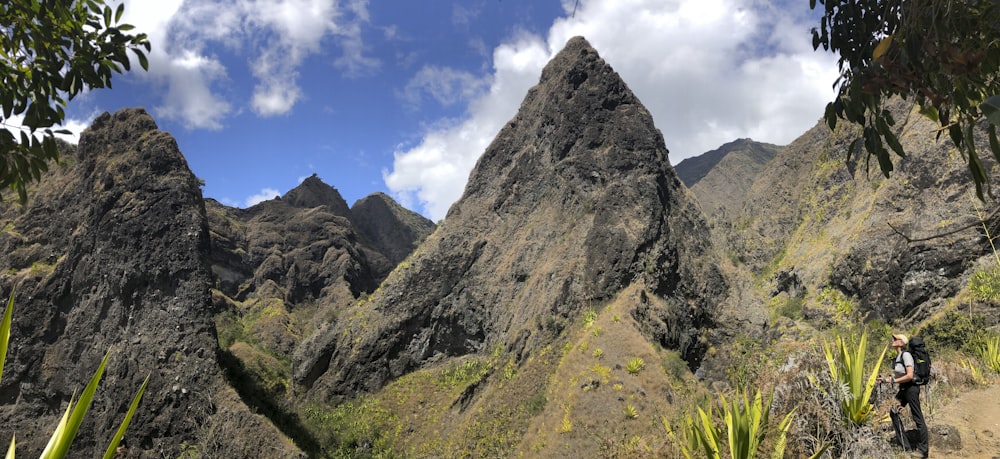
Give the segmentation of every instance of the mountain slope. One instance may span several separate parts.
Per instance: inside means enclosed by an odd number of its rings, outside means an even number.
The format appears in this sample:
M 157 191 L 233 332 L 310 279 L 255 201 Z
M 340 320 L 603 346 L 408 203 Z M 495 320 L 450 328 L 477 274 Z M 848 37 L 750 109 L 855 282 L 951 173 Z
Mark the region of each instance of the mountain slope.
M 351 208 L 352 222 L 359 232 L 381 253 L 385 255 L 394 266 L 402 261 L 437 227 L 432 221 L 402 207 L 391 198 L 383 193 L 375 193 L 356 202 Z
M 142 380 L 150 375 L 149 386 L 128 433 L 127 457 L 180 456 L 188 447 L 213 457 L 300 457 L 300 452 L 263 417 L 251 412 L 225 380 L 219 360 L 208 287 L 212 280 L 207 259 L 209 248 L 208 222 L 197 181 L 170 135 L 158 130 L 152 119 L 140 108 L 100 115 L 81 137 L 77 151 L 67 150 L 60 164 L 43 177 L 23 209 L 5 199 L 0 210 L 6 228 L 0 236 L 0 283 L 6 293 L 17 287 L 11 344 L 0 391 L 0 436 L 8 439 L 16 431 L 19 453 L 30 455 L 40 453 L 66 402 L 87 383 L 106 351 L 112 352 L 98 395 L 72 449 L 74 457 L 93 457 L 103 452 Z
M 915 324 L 946 306 L 945 300 L 958 293 L 980 258 L 992 252 L 977 213 L 993 219 L 986 221 L 993 235 L 998 228 L 994 202 L 982 203 L 974 198 L 965 164 L 949 140 L 935 141 L 934 123 L 919 114 L 912 105 L 898 100 L 891 105 L 898 135 L 907 153 L 907 158 L 896 158 L 895 170 L 887 180 L 872 163 L 870 171 L 863 160 L 865 153 L 859 150 L 846 162 L 846 150 L 858 132 L 846 125 L 833 132 L 821 123 L 787 146 L 759 173 L 740 212 L 729 223 L 716 226 L 727 235 L 734 254 L 744 262 L 751 271 L 766 277 L 776 274 L 806 288 L 798 293 L 814 299 L 826 288 L 854 302 L 861 312 L 893 322 Z
M 321 398 L 377 389 L 390 380 L 440 358 L 485 352 L 500 346 L 519 363 L 551 341 L 590 308 L 599 308 L 630 284 L 643 283 L 650 294 L 663 298 L 661 306 L 637 305 L 632 312 L 650 339 L 679 352 L 695 366 L 705 351 L 699 339 L 711 325 L 717 306 L 726 293 L 725 282 L 711 260 L 705 223 L 669 165 L 663 140 L 647 112 L 618 76 L 582 38 L 575 38 L 545 67 L 538 85 L 530 90 L 517 114 L 501 131 L 474 168 L 463 196 L 452 208 L 441 227 L 424 242 L 409 262 L 396 269 L 373 297 L 344 314 L 345 319 L 316 335 L 301 352 L 295 379 Z
M 744 200 L 757 175 L 763 168 L 779 151 L 780 146 L 743 139 L 739 139 L 696 157 L 685 159 L 675 166 L 678 176 L 697 198 L 705 213 L 713 219 L 720 218 L 726 219 L 730 215 L 741 210 Z

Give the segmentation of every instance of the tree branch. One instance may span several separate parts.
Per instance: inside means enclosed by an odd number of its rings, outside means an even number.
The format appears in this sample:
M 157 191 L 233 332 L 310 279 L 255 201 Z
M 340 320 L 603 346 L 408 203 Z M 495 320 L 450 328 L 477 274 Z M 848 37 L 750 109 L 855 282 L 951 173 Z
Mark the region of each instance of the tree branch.
M 985 222 L 994 219 L 1000 212 L 1000 207 L 998 207 L 987 217 L 946 232 L 922 238 L 912 238 L 895 227 L 890 223 L 886 223 L 894 232 L 905 239 L 909 243 L 922 242 L 952 235 L 971 228 L 981 225 Z

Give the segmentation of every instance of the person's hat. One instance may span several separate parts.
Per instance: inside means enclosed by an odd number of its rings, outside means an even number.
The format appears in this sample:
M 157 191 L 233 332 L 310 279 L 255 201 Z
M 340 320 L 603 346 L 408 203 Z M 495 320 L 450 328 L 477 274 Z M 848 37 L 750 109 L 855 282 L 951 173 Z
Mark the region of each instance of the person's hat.
M 904 334 L 892 334 L 893 338 L 898 339 L 902 341 L 904 345 L 908 345 L 908 337 Z

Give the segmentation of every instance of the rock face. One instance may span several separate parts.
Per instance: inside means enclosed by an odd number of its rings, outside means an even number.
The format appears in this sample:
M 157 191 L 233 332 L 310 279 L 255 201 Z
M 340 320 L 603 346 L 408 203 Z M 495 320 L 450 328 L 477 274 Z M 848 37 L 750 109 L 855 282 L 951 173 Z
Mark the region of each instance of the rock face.
M 829 289 L 856 303 L 862 316 L 879 317 L 891 323 L 913 324 L 928 317 L 961 289 L 980 258 L 992 252 L 979 218 L 980 212 L 994 236 L 1000 227 L 994 203 L 981 203 L 972 194 L 967 168 L 949 140 L 934 141 L 934 123 L 919 114 L 911 105 L 898 100 L 891 106 L 898 135 L 908 156 L 896 159 L 892 178 L 884 178 L 873 160 L 869 170 L 864 162 L 865 153 L 861 148 L 847 161 L 847 150 L 858 132 L 848 125 L 833 132 L 820 123 L 783 149 L 757 175 L 740 210 L 732 213 L 730 218 L 714 220 L 733 255 L 756 275 L 774 268 L 774 285 L 781 292 L 780 278 L 796 278 L 796 294 L 805 297 Z M 991 182 L 1000 179 L 994 172 Z
M 213 243 L 213 270 L 220 281 L 220 290 L 239 301 L 245 301 L 249 294 L 265 289 L 269 282 L 281 290 L 280 300 L 294 304 L 310 302 L 325 299 L 340 304 L 349 303 L 362 293 L 373 291 L 393 266 L 385 256 L 363 243 L 363 238 L 351 223 L 351 212 L 337 190 L 313 176 L 279 199 L 262 202 L 248 209 L 230 208 L 210 199 L 207 204 Z
M 356 202 L 350 209 L 354 226 L 373 247 L 388 258 L 393 267 L 402 261 L 437 227 L 432 221 L 404 208 L 384 193 L 375 193 Z
M 522 361 L 590 308 L 598 309 L 627 286 L 642 285 L 642 297 L 656 296 L 658 301 L 639 301 L 631 312 L 649 339 L 679 352 L 692 365 L 697 365 L 705 350 L 698 339 L 712 326 L 717 307 L 727 292 L 726 282 L 716 268 L 704 219 L 669 165 L 665 143 L 647 111 L 619 77 L 583 38 L 574 38 L 544 69 L 539 84 L 530 90 L 516 115 L 501 131 L 476 164 L 462 198 L 452 207 L 443 223 L 406 263 L 397 268 L 368 300 L 341 315 L 338 321 L 304 341 L 294 360 L 295 380 L 320 399 L 377 389 L 391 379 L 436 359 L 505 348 Z
M 189 170 L 172 137 L 161 131 L 143 110 L 126 110 L 100 116 L 82 135 L 77 152 L 66 151 L 60 164 L 45 177 L 23 209 L 4 200 L 1 213 L 5 229 L 0 236 L 0 265 L 6 269 L 0 280 L 5 295 L 17 286 L 11 346 L 0 389 L 0 437 L 9 438 L 16 432 L 19 454 L 39 454 L 73 392 L 82 390 L 109 348 L 112 352 L 103 381 L 71 454 L 78 457 L 93 457 L 102 453 L 143 379 L 150 374 L 150 383 L 129 432 L 127 457 L 177 457 L 185 444 L 207 457 L 297 457 L 301 453 L 265 419 L 250 412 L 226 383 L 217 360 L 217 344 L 208 289 L 213 278 L 207 260 L 210 245 L 207 220 L 197 179 Z
M 696 196 L 706 214 L 713 219 L 727 219 L 732 215 L 740 211 L 756 176 L 781 148 L 776 145 L 758 142 L 748 139 L 739 139 L 699 156 L 685 159 L 675 166 L 676 174 Z

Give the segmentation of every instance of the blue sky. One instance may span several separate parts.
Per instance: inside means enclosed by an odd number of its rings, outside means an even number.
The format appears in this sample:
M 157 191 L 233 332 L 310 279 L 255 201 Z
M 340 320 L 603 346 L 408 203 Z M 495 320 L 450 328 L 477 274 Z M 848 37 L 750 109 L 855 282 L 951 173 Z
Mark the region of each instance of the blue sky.
M 813 25 L 806 1 L 726 0 L 386 0 L 126 0 L 125 20 L 151 36 L 150 70 L 115 76 L 113 89 L 96 90 L 70 103 L 68 127 L 82 129 L 99 113 L 137 105 L 148 109 L 162 129 L 174 135 L 193 172 L 205 181 L 204 195 L 241 208 L 288 191 L 313 173 L 338 189 L 349 204 L 375 191 L 387 192 L 406 206 L 438 221 L 461 193 L 470 169 L 503 124 L 514 115 L 528 88 L 537 83 L 542 66 L 573 36 L 582 34 L 615 69 L 650 110 L 667 143 L 673 164 L 741 137 L 781 144 L 788 143 L 819 120 L 837 74 L 834 56 L 812 51 L 809 30 Z

